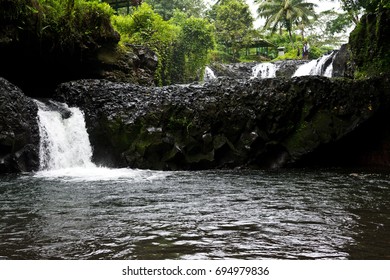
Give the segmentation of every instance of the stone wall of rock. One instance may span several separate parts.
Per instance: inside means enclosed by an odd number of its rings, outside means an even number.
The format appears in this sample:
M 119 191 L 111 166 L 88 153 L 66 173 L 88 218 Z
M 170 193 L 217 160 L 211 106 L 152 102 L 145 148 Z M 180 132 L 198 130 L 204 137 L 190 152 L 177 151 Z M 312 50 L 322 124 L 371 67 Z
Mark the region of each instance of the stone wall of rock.
M 32 171 L 39 169 L 39 130 L 37 120 L 37 107 L 33 100 L 24 95 L 21 90 L 4 79 L 0 77 L 0 173 Z
M 98 163 L 139 168 L 166 169 L 193 169 L 247 167 L 278 167 L 290 165 L 300 161 L 307 155 L 326 145 L 339 141 L 382 112 L 387 112 L 389 105 L 389 76 L 357 81 L 342 79 L 333 80 L 321 77 L 299 77 L 292 79 L 272 79 L 239 81 L 224 78 L 202 85 L 173 86 L 158 88 L 148 88 L 127 84 L 115 83 L 99 80 L 86 80 L 62 84 L 57 91 L 57 98 L 70 104 L 80 106 L 85 112 L 88 130 L 95 153 L 94 158 Z

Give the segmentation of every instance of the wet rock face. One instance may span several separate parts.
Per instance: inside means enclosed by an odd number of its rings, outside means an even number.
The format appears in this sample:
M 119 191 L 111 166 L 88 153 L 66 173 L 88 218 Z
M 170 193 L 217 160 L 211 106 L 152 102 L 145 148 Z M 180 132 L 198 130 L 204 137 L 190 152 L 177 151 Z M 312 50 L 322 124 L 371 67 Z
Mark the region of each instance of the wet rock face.
M 122 49 L 118 48 L 113 44 L 102 47 L 98 49 L 80 54 L 56 53 L 45 52 L 42 54 L 37 50 L 27 44 L 22 42 L 11 44 L 0 44 L 0 76 L 4 77 L 22 89 L 25 94 L 31 97 L 38 98 L 46 97 L 50 98 L 58 84 L 72 80 L 85 79 L 106 79 L 117 82 L 126 82 L 151 86 L 155 86 L 155 80 L 154 76 L 157 66 L 157 57 L 154 52 L 145 47 L 128 46 Z
M 122 49 L 116 48 L 115 50 L 109 49 L 100 50 L 97 56 L 96 64 L 97 66 L 94 71 L 92 76 L 95 78 L 100 78 L 109 80 L 115 82 L 124 82 L 143 85 L 146 86 L 155 86 L 155 80 L 154 75 L 158 65 L 158 58 L 156 54 L 148 48 L 144 46 L 137 46 L 128 44 Z
M 229 77 L 235 79 L 249 79 L 252 75 L 252 70 L 258 63 L 254 62 L 244 63 L 233 63 L 229 64 L 217 63 L 216 62 L 209 66 L 213 71 L 217 77 Z
M 51 13 L 55 13 L 54 8 L 45 14 L 50 5 L 34 0 L 0 0 L 0 76 L 6 79 L 21 88 L 26 95 L 37 98 L 51 97 L 58 84 L 72 80 L 85 79 L 106 79 L 117 82 L 127 82 L 155 86 L 154 74 L 157 67 L 157 55 L 145 46 L 119 45 L 120 36 L 111 24 L 109 15 L 104 13 L 98 8 L 86 8 L 81 11 L 74 8 L 75 18 L 62 28 L 61 23 L 67 21 L 65 16 L 53 16 L 55 22 L 48 23 Z
M 296 71 L 299 67 L 301 65 L 307 63 L 307 61 L 305 60 L 286 60 L 282 61 L 279 61 L 275 62 L 276 68 L 277 66 L 276 77 L 285 78 L 291 78 Z
M 254 68 L 260 63 L 252 62 L 247 63 L 238 63 L 228 64 L 214 63 L 209 66 L 217 77 L 227 77 L 235 79 L 247 79 L 254 78 Z M 291 78 L 300 65 L 309 62 L 306 60 L 285 60 L 281 61 L 271 62 L 275 67 L 276 71 L 275 76 L 279 78 Z
M 332 77 L 342 77 L 353 78 L 354 74 L 355 68 L 353 61 L 351 59 L 351 53 L 350 48 L 348 44 L 343 44 L 340 49 L 335 55 L 333 62 L 333 68 Z
M 2 78 L 0 78 L 0 173 L 32 171 L 39 169 L 39 130 L 37 120 L 37 107 L 33 100 L 25 96 L 18 88 Z
M 62 84 L 57 90 L 57 99 L 79 107 L 84 111 L 96 162 L 108 165 L 171 170 L 246 167 L 279 167 L 293 164 L 322 146 L 338 141 L 380 112 L 386 111 L 389 103 L 389 77 L 384 77 L 361 81 L 341 80 L 332 80 L 321 77 L 300 77 L 292 79 L 236 80 L 224 78 L 202 85 L 171 86 L 159 88 L 148 88 L 129 84 L 115 83 L 102 80 L 85 80 Z
M 356 67 L 357 73 L 359 77 L 374 76 L 385 73 L 390 73 L 390 51 L 389 53 L 390 45 L 390 8 L 377 9 L 379 10 L 375 13 L 363 15 L 360 22 L 350 34 L 349 41 L 352 59 Z

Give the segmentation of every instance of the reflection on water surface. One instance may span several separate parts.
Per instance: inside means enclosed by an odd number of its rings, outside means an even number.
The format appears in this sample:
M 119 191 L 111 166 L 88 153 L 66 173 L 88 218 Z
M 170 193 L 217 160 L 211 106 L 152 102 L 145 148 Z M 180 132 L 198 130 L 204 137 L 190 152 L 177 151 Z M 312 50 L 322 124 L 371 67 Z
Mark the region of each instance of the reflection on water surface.
M 231 258 L 260 259 L 390 259 L 390 178 L 388 174 L 361 172 L 355 173 L 323 170 L 309 171 L 211 171 L 189 172 L 160 172 L 122 169 L 118 170 L 101 169 L 85 173 L 75 170 L 52 173 L 25 174 L 20 176 L 0 177 L 0 259 L 226 259 Z

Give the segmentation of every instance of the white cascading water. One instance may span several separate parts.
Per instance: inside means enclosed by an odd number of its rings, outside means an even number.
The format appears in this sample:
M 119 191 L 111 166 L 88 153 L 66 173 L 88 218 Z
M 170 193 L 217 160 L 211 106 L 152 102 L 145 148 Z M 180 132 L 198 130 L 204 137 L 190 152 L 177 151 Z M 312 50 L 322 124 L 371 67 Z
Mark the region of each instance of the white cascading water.
M 276 72 L 278 69 L 276 65 L 272 63 L 267 62 L 265 63 L 261 63 L 252 68 L 252 74 L 251 78 L 258 78 L 256 77 L 263 78 L 272 78 L 276 77 Z
M 37 101 L 39 110 L 38 111 L 40 136 L 40 170 L 55 170 L 68 168 L 83 167 L 88 168 L 96 166 L 91 162 L 92 151 L 85 125 L 83 113 L 77 108 L 70 108 L 65 104 L 55 104 L 63 107 L 71 112 L 71 117 L 64 119 L 58 111 L 53 110 L 41 102 Z
M 162 179 L 166 177 L 168 173 L 164 172 L 144 170 L 136 170 L 124 168 L 120 169 L 113 169 L 97 166 L 91 161 L 92 155 L 92 148 L 90 144 L 89 138 L 83 113 L 77 108 L 70 108 L 65 104 L 51 102 L 58 108 L 63 108 L 71 113 L 70 117 L 64 119 L 57 109 L 46 105 L 40 101 L 36 101 L 38 108 L 38 120 L 40 135 L 40 171 L 35 174 L 36 177 L 59 179 L 67 181 L 100 181 L 121 180 L 146 181 Z
M 206 66 L 205 68 L 204 79 L 205 82 L 208 82 L 212 80 L 216 79 L 216 76 L 212 69 L 210 67 Z
M 329 59 L 333 59 L 334 55 L 333 51 L 332 53 L 323 56 L 316 60 L 313 60 L 300 66 L 293 75 L 292 77 L 305 76 L 317 75 L 320 76 L 332 77 L 333 65 L 333 61 L 325 68 L 324 66 L 326 65 Z
M 323 75 L 324 76 L 329 78 L 333 77 L 333 59 L 332 61 L 326 69 Z

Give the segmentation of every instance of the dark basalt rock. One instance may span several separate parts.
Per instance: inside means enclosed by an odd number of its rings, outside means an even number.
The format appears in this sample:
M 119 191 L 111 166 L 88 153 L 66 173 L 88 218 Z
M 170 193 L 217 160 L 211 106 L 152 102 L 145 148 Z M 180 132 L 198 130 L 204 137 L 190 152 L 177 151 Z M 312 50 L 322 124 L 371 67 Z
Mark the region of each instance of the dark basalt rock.
M 307 63 L 309 61 L 303 60 L 282 60 L 284 61 L 279 61 L 275 62 L 276 66 L 277 66 L 276 77 L 285 78 L 291 78 L 300 65 Z
M 340 77 L 353 78 L 354 74 L 355 68 L 353 61 L 351 59 L 351 52 L 348 44 L 343 44 L 340 49 L 335 55 L 334 59 L 333 60 L 333 69 L 332 76 L 335 77 Z
M 96 67 L 93 76 L 96 78 L 106 79 L 115 82 L 124 82 L 143 85 L 146 86 L 155 86 L 155 79 L 154 75 L 158 65 L 158 58 L 156 54 L 148 48 L 144 46 L 139 46 L 128 44 L 125 46 L 119 49 L 119 47 L 114 50 L 110 49 L 103 49 L 98 53 L 96 61 Z
M 37 107 L 33 100 L 24 95 L 21 90 L 4 79 L 0 77 L 0 173 L 32 171 L 39 169 L 39 130 L 37 120 Z
M 214 63 L 209 66 L 213 71 L 216 77 L 227 77 L 235 79 L 248 79 L 253 78 L 253 71 L 254 67 L 260 63 L 252 62 L 247 63 L 236 63 L 228 64 Z M 276 77 L 281 78 L 291 78 L 300 65 L 309 62 L 306 60 L 284 60 L 280 61 L 272 62 L 275 66 L 277 70 L 276 71 Z
M 256 66 L 259 63 L 254 62 L 244 63 L 235 63 L 227 64 L 214 62 L 213 64 L 209 65 L 209 66 L 217 77 L 227 77 L 235 79 L 249 79 L 252 75 L 252 68 Z
M 57 91 L 57 98 L 71 105 L 80 106 L 85 113 L 87 125 L 94 151 L 94 159 L 99 163 L 138 168 L 167 169 L 196 169 L 244 167 L 278 167 L 290 165 L 300 162 L 308 155 L 322 147 L 339 141 L 381 112 L 386 112 L 389 104 L 389 77 L 380 77 L 366 80 L 354 81 L 347 79 L 330 79 L 322 77 L 299 77 L 291 79 L 237 80 L 222 77 L 204 85 L 195 84 L 157 88 L 149 88 L 123 83 L 114 83 L 102 80 L 84 80 L 62 84 Z

